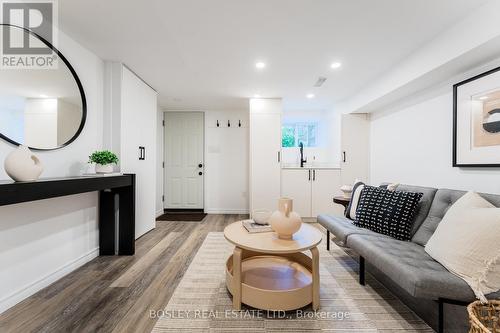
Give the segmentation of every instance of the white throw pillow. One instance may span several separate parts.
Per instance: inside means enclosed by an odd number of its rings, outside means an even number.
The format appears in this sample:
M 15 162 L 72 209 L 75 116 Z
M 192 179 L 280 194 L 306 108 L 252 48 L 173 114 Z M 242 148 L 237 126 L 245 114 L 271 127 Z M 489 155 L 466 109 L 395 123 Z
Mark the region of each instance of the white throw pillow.
M 468 192 L 454 203 L 448 210 L 424 248 L 427 253 L 451 272 L 466 281 L 476 295 L 482 302 L 486 301 L 485 295 L 500 290 L 500 208 L 497 208 L 475 192 Z
M 387 185 L 387 190 L 394 192 L 400 184 L 398 183 L 391 183 Z

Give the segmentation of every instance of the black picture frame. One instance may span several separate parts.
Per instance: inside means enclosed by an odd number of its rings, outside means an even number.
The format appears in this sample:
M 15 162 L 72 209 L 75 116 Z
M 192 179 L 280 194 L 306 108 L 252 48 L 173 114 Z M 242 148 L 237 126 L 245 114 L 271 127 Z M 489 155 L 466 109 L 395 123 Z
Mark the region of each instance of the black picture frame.
M 21 29 L 25 32 L 35 37 L 44 43 L 48 47 L 57 55 L 58 59 L 63 61 L 71 73 L 77 85 L 81 97 L 82 105 L 82 119 L 79 127 L 73 137 L 63 144 L 55 148 L 43 148 L 27 147 L 31 150 L 36 151 L 48 151 L 55 150 L 63 148 L 67 146 L 76 140 L 80 135 L 85 125 L 87 116 L 87 105 L 86 98 L 83 86 L 75 70 L 65 56 L 56 48 L 49 42 L 44 38 L 36 33 L 27 28 L 11 24 L 4 23 L 0 23 L 0 26 L 13 27 Z M 0 138 L 16 146 L 20 146 L 21 144 L 11 139 L 0 133 Z
M 452 153 L 452 166 L 462 168 L 496 168 L 500 167 L 500 163 L 494 164 L 485 164 L 479 163 L 475 164 L 467 163 L 458 163 L 457 160 L 457 123 L 458 119 L 457 114 L 458 110 L 457 95 L 458 87 L 462 86 L 471 82 L 492 74 L 500 71 L 500 66 L 495 68 L 487 71 L 470 78 L 462 81 L 453 85 L 453 136 L 452 140 L 453 144 Z

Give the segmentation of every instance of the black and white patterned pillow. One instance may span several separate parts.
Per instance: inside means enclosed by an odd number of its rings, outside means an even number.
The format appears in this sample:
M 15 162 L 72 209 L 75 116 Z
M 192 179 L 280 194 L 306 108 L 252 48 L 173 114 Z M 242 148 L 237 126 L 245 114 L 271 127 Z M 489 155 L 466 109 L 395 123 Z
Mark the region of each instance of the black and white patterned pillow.
M 375 232 L 387 235 L 400 240 L 410 240 L 414 214 L 416 210 L 423 193 L 396 191 L 391 191 L 379 187 L 365 186 L 361 194 L 354 224 L 359 227 L 369 229 Z

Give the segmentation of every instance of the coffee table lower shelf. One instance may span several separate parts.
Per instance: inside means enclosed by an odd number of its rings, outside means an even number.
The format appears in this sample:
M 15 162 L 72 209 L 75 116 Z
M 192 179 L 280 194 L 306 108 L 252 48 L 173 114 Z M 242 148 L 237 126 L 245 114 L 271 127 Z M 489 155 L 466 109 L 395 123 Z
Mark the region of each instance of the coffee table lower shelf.
M 313 279 L 311 258 L 302 253 L 285 254 L 275 255 L 262 254 L 251 252 L 245 252 L 241 262 L 241 302 L 254 308 L 266 310 L 272 310 L 276 311 L 280 310 L 287 311 L 301 308 L 313 302 Z M 226 262 L 226 285 L 230 293 L 234 296 L 233 255 L 231 255 Z

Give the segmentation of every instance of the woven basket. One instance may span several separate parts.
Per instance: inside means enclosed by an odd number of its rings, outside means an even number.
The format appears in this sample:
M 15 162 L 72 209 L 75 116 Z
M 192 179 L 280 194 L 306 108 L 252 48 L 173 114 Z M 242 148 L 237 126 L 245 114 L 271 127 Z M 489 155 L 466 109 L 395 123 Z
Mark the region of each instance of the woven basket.
M 500 333 L 500 300 L 491 300 L 484 304 L 483 305 L 480 301 L 476 301 L 468 305 L 467 309 L 469 316 L 470 328 L 469 333 Z

